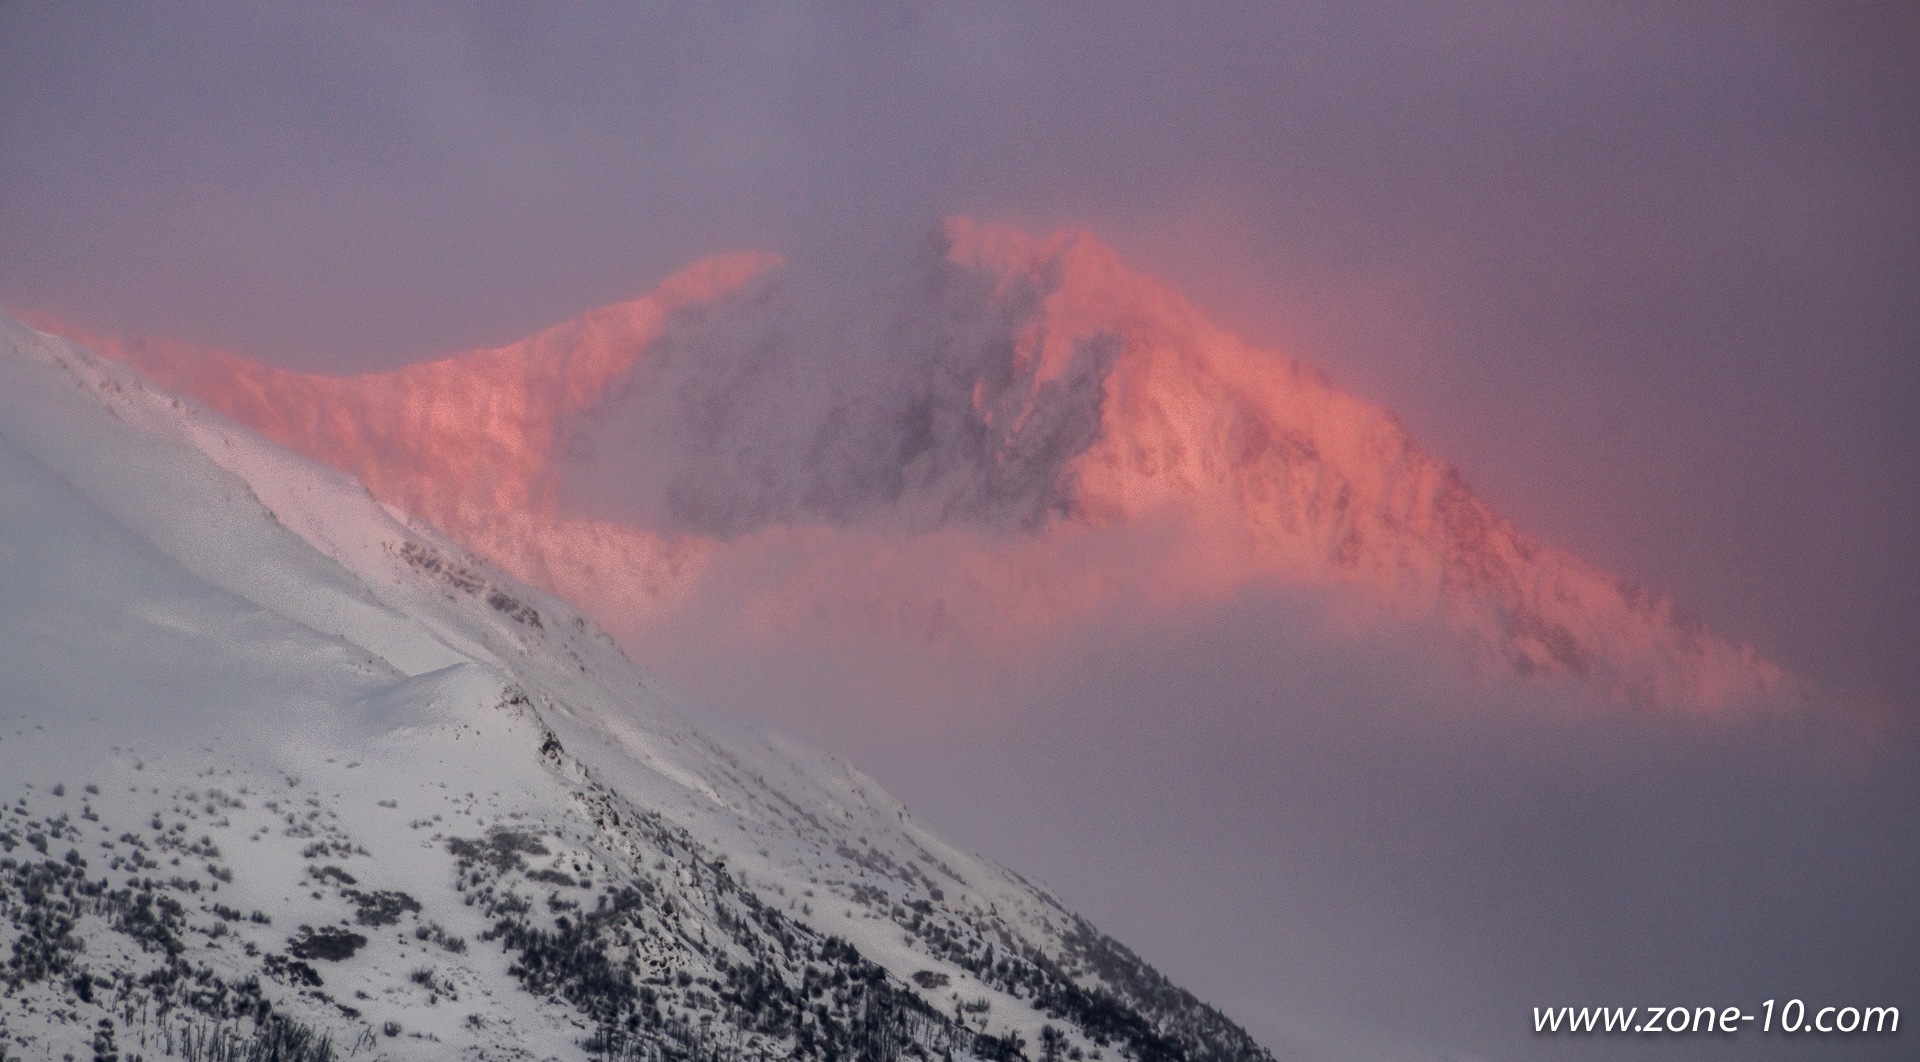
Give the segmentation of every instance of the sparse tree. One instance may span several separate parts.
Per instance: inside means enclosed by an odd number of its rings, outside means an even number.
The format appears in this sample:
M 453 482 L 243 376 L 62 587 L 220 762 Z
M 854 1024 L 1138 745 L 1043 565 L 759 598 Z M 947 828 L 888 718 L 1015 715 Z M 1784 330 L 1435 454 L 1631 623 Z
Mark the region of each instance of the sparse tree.
M 1044 1062 L 1059 1062 L 1065 1051 L 1066 1036 L 1051 1024 L 1043 1026 L 1040 1035 L 1042 1053 Z

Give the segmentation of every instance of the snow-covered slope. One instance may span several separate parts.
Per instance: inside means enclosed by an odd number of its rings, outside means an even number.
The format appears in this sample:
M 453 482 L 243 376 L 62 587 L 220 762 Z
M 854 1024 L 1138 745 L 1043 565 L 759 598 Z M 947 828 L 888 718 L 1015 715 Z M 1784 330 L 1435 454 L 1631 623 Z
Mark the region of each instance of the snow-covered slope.
M 1019 875 L 942 840 L 860 772 L 830 756 L 736 726 L 683 705 L 573 607 L 510 579 L 433 529 L 374 499 L 355 479 L 292 453 L 79 347 L 0 318 L 0 870 L 0 1057 L 317 1058 L 332 1056 L 506 1058 L 1044 1057 L 1227 1060 L 1269 1057 L 1245 1035 Z
M 1070 562 L 1079 542 L 1116 529 L 1144 529 L 1155 545 L 1123 566 L 1153 601 L 1194 600 L 1261 579 L 1314 588 L 1387 616 L 1446 627 L 1495 671 L 1575 683 L 1635 703 L 1712 709 L 1793 688 L 1795 682 L 1751 648 L 1717 636 L 1670 599 L 1524 535 L 1472 494 L 1458 470 L 1424 451 L 1389 412 L 1342 393 L 1311 367 L 1243 343 L 1084 232 L 1045 237 L 957 220 L 944 226 L 869 334 L 815 336 L 773 292 L 782 281 L 770 257 L 731 256 L 700 262 L 645 299 L 596 311 L 517 344 L 348 380 L 302 375 L 175 344 L 101 339 L 102 348 L 297 450 L 359 475 L 380 498 L 425 517 L 518 576 L 578 601 L 622 634 L 744 571 L 757 588 L 741 615 L 817 617 L 815 586 L 836 584 L 850 614 L 942 628 L 972 623 L 967 639 L 1053 629 L 1112 611 L 1113 565 Z M 809 407 L 807 384 L 837 370 L 854 382 Z M 873 347 L 864 362 L 841 347 Z

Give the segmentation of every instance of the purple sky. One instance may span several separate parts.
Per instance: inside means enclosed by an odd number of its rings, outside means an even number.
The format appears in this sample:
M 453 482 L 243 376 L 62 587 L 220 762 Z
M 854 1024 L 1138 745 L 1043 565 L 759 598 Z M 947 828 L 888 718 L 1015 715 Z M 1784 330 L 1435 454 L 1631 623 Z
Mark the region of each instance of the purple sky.
M 1920 696 L 1920 571 L 1911 530 L 1920 519 L 1920 417 L 1920 16 L 1910 4 L 1012 4 L 571 4 L 536 15 L 522 5 L 99 5 L 10 0 L 0 13 L 0 304 L 92 326 L 201 342 L 316 371 L 352 371 L 515 338 L 594 305 L 635 296 L 699 254 L 770 247 L 855 289 L 884 277 L 941 214 L 959 212 L 1041 228 L 1082 223 L 1252 340 L 1294 351 L 1393 410 L 1521 527 L 1676 594 L 1715 624 L 1832 687 Z
M 886 283 L 939 217 L 956 212 L 1037 229 L 1082 224 L 1247 338 L 1321 364 L 1341 386 L 1389 407 L 1520 528 L 1675 595 L 1715 626 L 1834 690 L 1920 703 L 1920 9 L 1909 3 L 1315 4 L 1019 3 L 345 4 L 118 5 L 0 0 L 0 305 L 94 328 L 218 346 L 305 371 L 352 373 L 519 337 L 593 306 L 644 294 L 670 272 L 713 250 L 773 249 L 846 300 Z M 850 695 L 829 652 L 785 709 L 770 704 L 781 660 L 760 661 L 704 688 L 698 647 L 662 646 L 670 676 L 851 754 L 933 819 L 1062 890 L 1262 1036 L 1346 993 L 1354 1024 L 1507 1052 L 1489 1028 L 1528 982 L 1593 993 L 1717 986 L 1708 954 L 1885 995 L 1908 990 L 1878 947 L 1920 944 L 1911 905 L 1913 815 L 1875 810 L 1918 806 L 1910 742 L 1863 768 L 1844 751 L 1792 768 L 1804 736 L 1766 729 L 1658 734 L 1481 720 L 1434 742 L 1368 737 L 1439 696 L 1326 648 L 1299 648 L 1289 675 L 1248 645 L 1248 632 L 1287 628 L 1289 606 L 1256 600 L 1144 634 L 1092 635 L 1049 676 L 994 687 L 951 675 L 926 699 L 991 701 L 1001 725 L 957 735 L 939 752 L 874 733 L 865 721 L 897 676 Z M 1721 852 L 1717 844 L 1770 845 L 1768 833 L 1834 850 L 1828 871 Z M 1275 706 L 1316 697 L 1370 707 L 1327 732 Z M 1700 897 L 1737 893 L 1756 872 L 1774 891 L 1741 899 L 1723 925 Z M 1775 936 L 1740 936 L 1778 902 L 1804 914 Z M 1617 835 L 1617 860 L 1591 867 L 1592 842 Z M 1164 722 L 1189 700 L 1206 705 L 1192 726 Z M 1580 843 L 1542 837 L 1571 821 Z

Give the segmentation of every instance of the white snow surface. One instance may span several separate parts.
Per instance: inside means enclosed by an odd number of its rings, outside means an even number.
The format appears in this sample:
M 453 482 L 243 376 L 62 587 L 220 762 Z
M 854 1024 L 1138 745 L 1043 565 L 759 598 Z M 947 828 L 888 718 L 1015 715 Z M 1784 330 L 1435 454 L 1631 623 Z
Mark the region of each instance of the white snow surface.
M 524 991 L 457 876 L 446 842 L 509 826 L 541 837 L 540 867 L 581 883 L 567 893 L 589 910 L 597 897 L 645 878 L 680 900 L 676 943 L 645 956 L 650 972 L 707 976 L 726 947 L 711 924 L 713 865 L 797 924 L 844 939 L 940 1011 L 996 1035 L 1014 1031 L 1035 1045 L 1050 1020 L 1091 1056 L 1095 1039 L 932 953 L 902 914 L 990 939 L 1002 949 L 1022 941 L 1059 956 L 1075 919 L 1046 891 L 927 829 L 870 779 L 839 759 L 689 706 L 633 662 L 575 608 L 509 578 L 430 528 L 378 503 L 353 478 L 291 453 L 89 351 L 0 316 L 0 832 L 17 858 L 36 834 L 52 859 L 69 849 L 111 887 L 168 878 L 192 928 L 193 960 L 237 981 L 286 946 L 298 927 L 346 924 L 371 939 L 348 959 L 315 962 L 325 987 L 273 979 L 263 987 L 277 1008 L 366 1056 L 584 1058 L 585 1019 L 573 1006 Z M 43 981 L 0 1000 L 0 1047 L 27 1058 L 85 1054 L 102 1016 L 115 1017 L 122 1054 L 163 1058 L 187 1020 L 119 1013 L 105 988 L 91 1011 Z M 161 964 L 91 914 L 80 919 L 75 969 L 138 974 Z M 378 929 L 355 922 L 348 876 L 361 892 L 404 892 L 422 908 Z M 650 833 L 634 828 L 651 811 L 665 826 Z

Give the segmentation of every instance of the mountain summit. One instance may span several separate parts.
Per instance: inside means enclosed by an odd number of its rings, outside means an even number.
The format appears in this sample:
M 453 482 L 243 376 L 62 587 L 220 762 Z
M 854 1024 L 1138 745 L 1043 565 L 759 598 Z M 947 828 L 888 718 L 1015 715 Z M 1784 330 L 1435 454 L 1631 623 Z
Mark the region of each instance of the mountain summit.
M 854 622 L 921 623 L 929 636 L 992 637 L 1027 626 L 1069 624 L 1107 608 L 1120 592 L 1162 601 L 1225 593 L 1254 580 L 1312 587 L 1376 613 L 1444 627 L 1481 662 L 1532 681 L 1566 681 L 1634 703 L 1711 709 L 1788 688 L 1793 682 L 1751 648 L 1721 639 L 1669 599 L 1524 535 L 1473 495 L 1458 470 L 1424 451 L 1389 412 L 1347 395 L 1295 359 L 1249 347 L 1082 231 L 1043 238 L 958 218 L 941 227 L 885 306 L 860 321 L 819 323 L 771 256 L 723 256 L 698 263 L 643 300 L 595 311 L 523 342 L 379 374 L 339 379 L 289 373 L 216 352 L 68 332 L 291 448 L 359 476 L 381 500 L 423 517 L 517 576 L 570 597 L 618 629 L 666 616 L 712 581 L 773 551 L 833 572 L 757 589 L 756 616 L 820 612 L 795 601 L 830 583 L 863 600 Z M 1075 540 L 1127 528 L 1152 528 L 1153 552 L 1124 578 L 1073 557 Z M 882 572 L 869 560 L 876 535 L 912 561 Z

